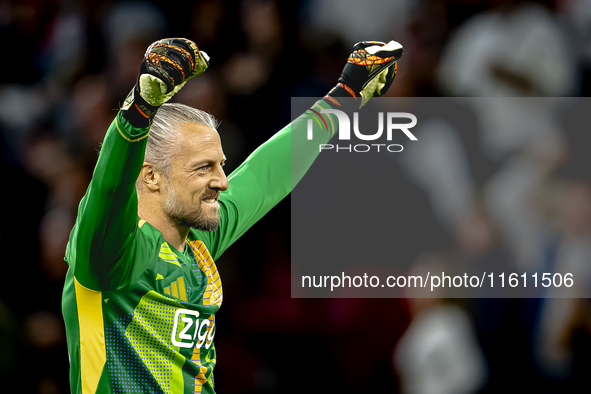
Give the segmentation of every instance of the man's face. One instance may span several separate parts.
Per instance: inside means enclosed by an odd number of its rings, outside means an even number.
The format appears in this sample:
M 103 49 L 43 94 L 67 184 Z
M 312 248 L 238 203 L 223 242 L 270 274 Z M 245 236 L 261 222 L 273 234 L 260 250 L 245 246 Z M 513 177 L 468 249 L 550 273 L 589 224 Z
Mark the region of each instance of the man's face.
M 201 125 L 185 124 L 180 131 L 179 150 L 172 158 L 172 166 L 169 176 L 165 177 L 163 208 L 175 224 L 207 231 L 213 231 L 217 229 L 220 223 L 218 198 L 221 191 L 227 190 L 228 182 L 222 167 L 225 161 L 225 157 L 222 150 L 220 138 L 216 130 Z

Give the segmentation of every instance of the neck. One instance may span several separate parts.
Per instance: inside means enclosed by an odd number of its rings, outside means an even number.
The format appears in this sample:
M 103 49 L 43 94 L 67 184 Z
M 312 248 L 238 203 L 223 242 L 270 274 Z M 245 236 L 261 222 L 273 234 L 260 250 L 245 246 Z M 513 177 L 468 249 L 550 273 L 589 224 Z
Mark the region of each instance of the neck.
M 138 212 L 139 217 L 149 223 L 159 231 L 161 232 L 163 237 L 169 245 L 175 247 L 178 251 L 183 251 L 185 247 L 185 242 L 189 232 L 190 228 L 176 224 L 162 209 L 145 209 L 140 205 Z

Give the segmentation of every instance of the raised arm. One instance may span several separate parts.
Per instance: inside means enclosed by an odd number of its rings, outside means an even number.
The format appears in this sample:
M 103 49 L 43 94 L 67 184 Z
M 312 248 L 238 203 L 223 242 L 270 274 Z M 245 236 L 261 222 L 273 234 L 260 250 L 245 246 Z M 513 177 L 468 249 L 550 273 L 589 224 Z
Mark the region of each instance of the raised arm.
M 288 195 L 310 167 L 320 152 L 319 145 L 327 143 L 337 130 L 338 124 L 336 116 L 322 111 L 329 109 L 339 109 L 348 112 L 360 109 L 371 97 L 376 97 L 385 93 L 391 84 L 396 74 L 396 61 L 402 56 L 403 50 L 399 43 L 392 41 L 386 44 L 373 41 L 366 41 L 355 44 L 336 86 L 322 99 L 253 152 L 228 178 L 230 187 L 220 195 L 220 205 L 221 227 L 216 233 L 198 235 L 210 245 L 214 259 L 221 255 L 231 244 L 281 200 Z M 312 127 L 312 134 L 307 130 Z
M 138 201 L 135 188 L 135 184 L 143 163 L 147 138 L 152 120 L 160 106 L 171 98 L 191 78 L 205 71 L 209 65 L 207 55 L 200 51 L 194 43 L 188 40 L 175 38 L 157 41 L 148 48 L 142 62 L 138 82 L 127 97 L 122 108 L 107 131 L 89 187 L 79 206 L 77 221 L 71 233 L 65 258 L 79 283 L 86 287 L 96 290 L 114 289 L 126 286 L 144 267 L 133 258 L 140 243 L 148 241 L 138 235 Z

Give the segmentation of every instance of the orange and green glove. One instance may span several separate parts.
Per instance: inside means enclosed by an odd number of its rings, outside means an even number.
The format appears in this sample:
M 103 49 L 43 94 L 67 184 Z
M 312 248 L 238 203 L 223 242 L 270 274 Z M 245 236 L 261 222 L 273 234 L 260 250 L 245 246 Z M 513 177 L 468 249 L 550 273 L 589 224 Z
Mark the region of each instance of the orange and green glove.
M 127 97 L 121 109 L 126 119 L 135 127 L 145 127 L 150 125 L 159 107 L 166 102 L 185 85 L 188 80 L 204 72 L 209 67 L 209 56 L 204 52 L 199 50 L 195 43 L 185 38 L 170 38 L 157 41 L 148 47 L 141 65 L 138 81 Z
M 344 101 L 350 102 L 349 98 L 354 98 L 354 109 L 359 109 L 372 97 L 378 97 L 384 94 L 393 82 L 397 69 L 396 61 L 401 58 L 403 51 L 403 46 L 394 40 L 387 43 L 373 41 L 365 41 L 355 44 L 336 86 L 325 96 L 325 100 L 338 107 L 342 106 Z M 347 100 L 338 100 L 341 98 L 347 98 Z

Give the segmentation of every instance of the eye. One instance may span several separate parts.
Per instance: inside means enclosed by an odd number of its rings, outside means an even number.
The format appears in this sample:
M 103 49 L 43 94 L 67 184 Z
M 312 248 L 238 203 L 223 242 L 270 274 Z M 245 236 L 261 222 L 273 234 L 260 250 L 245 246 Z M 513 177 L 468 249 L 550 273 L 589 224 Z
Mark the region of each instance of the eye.
M 205 172 L 212 166 L 209 164 L 204 164 L 206 165 L 201 165 L 198 167 L 194 167 L 194 170 L 192 171 L 199 172 Z

